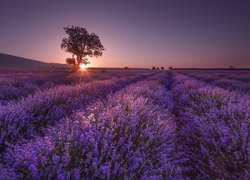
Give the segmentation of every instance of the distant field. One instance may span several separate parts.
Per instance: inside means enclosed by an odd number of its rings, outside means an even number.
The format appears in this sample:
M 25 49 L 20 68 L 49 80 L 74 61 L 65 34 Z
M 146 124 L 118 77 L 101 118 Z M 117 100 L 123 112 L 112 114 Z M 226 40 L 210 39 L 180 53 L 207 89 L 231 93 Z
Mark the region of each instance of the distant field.
M 73 73 L 69 70 L 55 71 L 0 71 L 0 179 L 77 179 L 81 177 L 85 179 L 143 179 L 147 178 L 166 179 L 245 179 L 249 178 L 250 144 L 249 140 L 250 124 L 250 71 L 222 71 L 218 70 L 210 71 L 184 70 L 172 71 L 128 69 L 90 69 Z

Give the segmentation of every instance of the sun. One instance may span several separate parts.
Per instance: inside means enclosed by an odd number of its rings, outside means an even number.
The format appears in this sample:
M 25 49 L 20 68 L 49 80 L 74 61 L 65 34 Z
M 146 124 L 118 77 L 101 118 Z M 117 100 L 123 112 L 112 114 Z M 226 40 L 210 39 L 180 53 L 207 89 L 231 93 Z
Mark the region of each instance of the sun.
M 81 64 L 80 67 L 81 70 L 84 71 L 85 71 L 87 67 L 86 66 L 85 64 Z

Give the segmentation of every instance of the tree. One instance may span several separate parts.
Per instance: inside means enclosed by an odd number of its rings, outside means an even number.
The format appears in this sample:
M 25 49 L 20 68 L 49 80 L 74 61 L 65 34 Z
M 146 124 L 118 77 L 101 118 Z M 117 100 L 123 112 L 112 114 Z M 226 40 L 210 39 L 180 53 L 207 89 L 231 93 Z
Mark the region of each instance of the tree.
M 161 70 L 164 70 L 164 67 L 161 67 Z
M 73 66 L 75 70 L 76 69 L 77 69 L 76 65 L 75 61 L 76 62 L 75 58 L 66 58 L 66 63 Z
M 152 69 L 153 70 L 157 69 L 153 66 Z
M 67 52 L 72 53 L 72 58 L 68 58 L 66 59 L 66 63 L 70 65 L 73 65 L 74 69 L 74 70 L 78 70 L 81 64 L 88 64 L 89 62 L 86 56 L 93 57 L 98 57 L 102 56 L 103 51 L 105 50 L 98 36 L 94 33 L 89 34 L 87 30 L 84 28 L 76 26 L 68 26 L 63 28 L 68 36 L 67 38 L 63 38 L 62 41 L 61 45 L 61 49 L 63 49 Z

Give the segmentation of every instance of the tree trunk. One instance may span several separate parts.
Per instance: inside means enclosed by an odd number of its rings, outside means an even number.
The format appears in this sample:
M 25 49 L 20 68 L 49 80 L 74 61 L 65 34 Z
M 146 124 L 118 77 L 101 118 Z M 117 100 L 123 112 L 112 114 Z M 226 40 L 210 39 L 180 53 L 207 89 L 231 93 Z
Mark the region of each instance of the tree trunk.
M 81 60 L 82 58 L 79 54 L 77 57 L 76 66 L 76 70 L 79 70 L 80 68 Z

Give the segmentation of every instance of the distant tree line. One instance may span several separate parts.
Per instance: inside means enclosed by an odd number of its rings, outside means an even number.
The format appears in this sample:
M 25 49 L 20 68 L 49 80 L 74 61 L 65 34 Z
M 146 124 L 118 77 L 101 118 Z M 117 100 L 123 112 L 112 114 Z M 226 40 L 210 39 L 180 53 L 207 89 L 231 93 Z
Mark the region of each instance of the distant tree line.
M 161 70 L 159 69 L 164 70 L 164 67 L 159 68 L 161 67 L 157 67 L 153 66 L 152 69 L 153 70 Z M 170 70 L 171 70 L 174 68 L 172 67 L 167 68 Z

